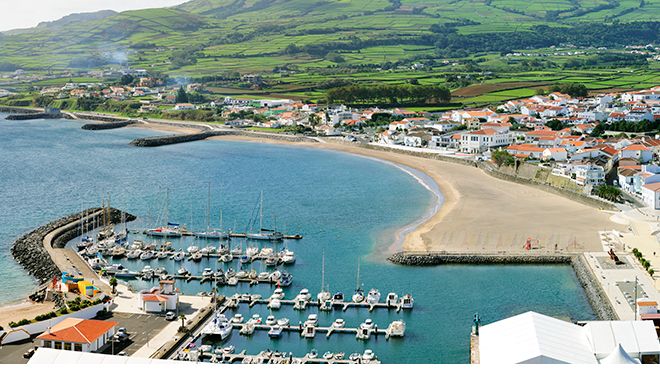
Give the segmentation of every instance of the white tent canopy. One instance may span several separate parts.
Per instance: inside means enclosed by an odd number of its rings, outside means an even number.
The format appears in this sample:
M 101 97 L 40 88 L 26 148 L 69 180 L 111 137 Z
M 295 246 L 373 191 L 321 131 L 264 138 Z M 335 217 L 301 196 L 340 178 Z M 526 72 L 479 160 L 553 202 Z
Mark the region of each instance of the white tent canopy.
M 606 357 L 599 362 L 602 364 L 640 364 L 640 361 L 636 359 L 631 357 L 624 349 L 621 344 L 617 344 L 619 345 Z
M 606 357 L 616 349 L 617 345 L 621 344 L 628 354 L 634 357 L 639 357 L 643 354 L 655 354 L 660 353 L 660 345 L 656 334 L 654 325 L 652 321 L 590 321 L 585 324 L 584 329 L 593 349 L 593 352 L 598 359 Z

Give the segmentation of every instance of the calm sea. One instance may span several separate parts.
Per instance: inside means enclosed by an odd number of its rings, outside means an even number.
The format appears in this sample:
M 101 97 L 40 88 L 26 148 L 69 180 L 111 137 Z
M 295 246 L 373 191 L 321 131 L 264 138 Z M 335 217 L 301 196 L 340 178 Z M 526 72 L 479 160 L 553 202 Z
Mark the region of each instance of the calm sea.
M 382 328 L 397 317 L 406 321 L 406 338 L 387 341 L 383 338 L 362 342 L 349 335 L 317 336 L 316 340 L 305 340 L 294 334 L 270 341 L 265 332 L 247 338 L 235 333 L 228 341 L 238 349 L 254 353 L 267 348 L 303 354 L 310 350 L 352 353 L 371 347 L 383 362 L 422 362 L 464 363 L 469 360 L 469 334 L 473 313 L 478 312 L 486 323 L 530 310 L 570 319 L 592 319 L 594 315 L 569 266 L 452 266 L 419 268 L 394 266 L 374 256 L 372 252 L 392 242 L 396 231 L 422 217 L 428 210 L 434 196 L 414 178 L 394 166 L 365 158 L 328 151 L 251 143 L 204 141 L 157 148 L 138 148 L 127 145 L 132 138 L 155 135 L 152 131 L 130 128 L 98 132 L 80 130 L 80 122 L 61 120 L 7 121 L 0 116 L 0 251 L 0 304 L 22 299 L 34 286 L 34 282 L 12 259 L 9 249 L 13 240 L 21 234 L 45 222 L 85 207 L 98 206 L 103 195 L 110 194 L 113 206 L 138 215 L 134 228 L 152 226 L 163 211 L 167 190 L 169 194 L 169 219 L 197 228 L 206 228 L 209 183 L 211 187 L 211 224 L 219 225 L 221 208 L 223 226 L 243 231 L 254 213 L 260 191 L 264 192 L 265 224 L 304 235 L 304 239 L 280 244 L 296 252 L 297 262 L 288 269 L 294 276 L 294 284 L 287 289 L 287 297 L 293 298 L 301 288 L 309 288 L 315 296 L 321 285 L 321 254 L 326 253 L 325 280 L 333 292 L 339 290 L 350 296 L 355 288 L 357 264 L 360 258 L 360 282 L 365 289 L 378 288 L 384 296 L 390 291 L 414 294 L 415 309 L 405 313 L 355 311 L 320 313 L 320 323 L 329 325 L 337 317 L 345 318 L 349 326 L 356 326 L 369 316 Z M 288 317 L 296 324 L 314 311 L 300 312 L 284 309 L 271 313 L 278 317 Z M 225 289 L 222 293 L 253 292 L 268 296 L 273 288 L 239 286 Z M 185 293 L 193 294 L 211 287 L 193 283 L 179 286 Z M 196 265 L 186 262 L 187 269 L 194 272 L 206 267 L 217 268 L 213 260 Z M 153 267 L 162 265 L 173 273 L 179 266 L 168 260 L 151 263 Z M 239 311 L 245 316 L 258 312 L 265 318 L 269 313 L 265 307 Z M 130 269 L 141 269 L 141 262 L 123 262 Z M 195 241 L 181 240 L 180 247 L 186 247 Z M 132 282 L 136 289 L 145 283 Z M 266 268 L 255 264 L 258 271 Z

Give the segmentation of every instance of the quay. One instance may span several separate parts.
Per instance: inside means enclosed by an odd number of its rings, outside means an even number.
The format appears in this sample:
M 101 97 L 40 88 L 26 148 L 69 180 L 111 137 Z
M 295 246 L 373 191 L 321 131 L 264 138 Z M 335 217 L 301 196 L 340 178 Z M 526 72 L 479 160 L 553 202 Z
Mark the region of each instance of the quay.
M 300 336 L 309 339 L 313 339 L 317 333 L 325 333 L 326 337 L 330 337 L 333 333 L 344 334 L 352 334 L 356 336 L 363 332 L 360 328 L 342 328 L 314 326 L 307 326 L 303 324 L 301 325 L 291 325 L 282 327 L 283 331 L 296 332 L 300 334 Z M 234 329 L 239 329 L 241 334 L 250 335 L 256 330 L 269 331 L 272 326 L 264 324 L 232 323 Z M 380 335 L 384 336 L 388 340 L 391 334 L 385 329 L 379 329 L 373 328 L 364 331 L 364 336 L 359 339 L 369 340 L 372 335 L 376 338 Z
M 381 302 L 372 304 L 365 302 L 356 303 L 356 302 L 339 302 L 332 304 L 332 307 L 345 311 L 349 308 L 367 308 L 370 312 L 376 309 L 395 309 L 398 313 L 402 308 L 401 300 L 394 305 L 388 305 L 387 303 Z M 247 297 L 250 295 L 244 294 L 237 294 L 226 298 L 227 300 L 226 304 L 230 307 L 236 307 L 241 303 L 247 303 L 251 307 L 257 304 L 264 304 L 268 305 L 270 303 L 270 299 L 252 299 Z M 320 302 L 314 300 L 306 301 L 294 300 L 296 299 L 288 300 L 283 299 L 278 301 L 283 305 L 292 305 L 295 309 L 304 310 L 308 307 L 317 307 L 322 306 Z
M 380 364 L 380 361 L 376 359 L 370 360 L 353 360 L 342 358 L 340 359 L 336 358 L 326 359 L 322 357 L 313 357 L 308 354 L 302 357 L 294 357 L 282 352 L 263 351 L 256 355 L 248 355 L 245 350 L 235 354 L 215 354 L 203 353 L 198 356 L 198 360 L 207 360 L 212 363 L 235 363 L 239 362 L 243 364 L 356 364 L 360 363 L 365 364 Z
M 258 278 L 252 279 L 248 277 L 243 278 L 236 278 L 239 283 L 249 283 L 250 286 L 260 284 L 268 284 L 275 285 L 280 282 L 277 280 L 272 280 L 268 278 Z M 185 280 L 187 282 L 199 280 L 201 283 L 212 282 L 216 279 L 213 277 L 207 277 L 192 275 L 172 275 L 171 277 L 175 279 L 181 280 Z M 144 280 L 157 280 L 161 278 L 157 276 L 153 276 L 151 279 L 141 278 Z M 217 285 L 227 286 L 230 284 L 218 282 Z
M 231 232 L 227 235 L 231 238 L 236 238 L 243 239 L 247 238 L 247 233 L 233 233 Z M 292 235 L 283 235 L 283 239 L 298 240 L 303 239 L 303 236 L 299 234 L 294 234 Z M 135 234 L 146 234 L 146 229 L 130 229 L 129 232 Z M 186 230 L 181 230 L 181 236 L 195 236 L 193 231 Z M 167 238 L 162 238 L 165 239 Z M 168 238 L 171 239 L 173 238 Z

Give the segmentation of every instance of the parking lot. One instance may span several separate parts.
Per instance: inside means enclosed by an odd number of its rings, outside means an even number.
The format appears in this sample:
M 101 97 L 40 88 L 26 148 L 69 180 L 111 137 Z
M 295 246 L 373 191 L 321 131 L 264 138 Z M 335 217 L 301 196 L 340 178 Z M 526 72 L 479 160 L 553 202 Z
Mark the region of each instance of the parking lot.
M 129 335 L 128 339 L 121 342 L 117 342 L 105 349 L 102 353 L 111 354 L 117 354 L 123 351 L 129 356 L 148 343 L 150 339 L 163 329 L 169 322 L 165 320 L 164 316 L 150 315 L 130 313 L 121 313 L 115 312 L 107 319 L 118 322 L 118 328 L 124 327 Z
M 23 354 L 30 349 L 37 345 L 39 341 L 35 340 L 34 342 L 27 340 L 27 341 L 0 346 L 0 364 L 26 364 L 28 361 L 28 359 L 23 358 Z

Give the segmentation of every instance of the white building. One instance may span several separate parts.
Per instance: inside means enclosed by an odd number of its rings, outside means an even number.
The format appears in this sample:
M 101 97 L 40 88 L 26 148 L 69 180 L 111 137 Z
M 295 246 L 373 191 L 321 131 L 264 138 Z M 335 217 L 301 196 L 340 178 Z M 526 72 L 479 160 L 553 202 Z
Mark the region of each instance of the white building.
M 588 322 L 583 326 L 578 325 L 533 312 L 528 312 L 483 326 L 479 330 L 479 354 L 480 364 L 487 365 L 532 364 L 576 364 L 623 363 L 657 363 L 660 352 L 660 346 L 653 322 L 649 321 L 598 321 Z M 625 350 L 622 354 L 620 347 Z
M 603 167 L 594 165 L 574 165 L 575 178 L 575 182 L 581 186 L 590 185 L 594 185 L 594 186 L 602 184 L 605 182 L 605 173 Z
M 154 287 L 150 289 L 143 290 L 138 293 L 138 305 L 144 312 L 151 313 L 163 313 L 169 311 L 176 311 L 179 303 L 179 292 L 175 289 L 173 280 L 160 280 L 160 287 Z
M 480 130 L 467 132 L 461 134 L 460 151 L 464 153 L 480 153 L 493 148 L 505 146 L 511 144 L 512 140 L 511 136 L 508 131 L 503 133 L 489 128 Z
M 642 186 L 641 191 L 642 198 L 644 203 L 649 207 L 651 207 L 651 209 L 660 210 L 660 182 L 656 183 L 648 184 Z
M 647 163 L 651 161 L 653 156 L 653 152 L 651 148 L 646 147 L 645 145 L 639 144 L 634 144 L 623 148 L 620 152 L 620 159 L 635 159 L 643 163 Z
M 40 347 L 57 349 L 66 351 L 89 352 L 101 350 L 112 338 L 115 333 L 115 329 L 118 323 L 113 321 L 90 320 L 75 318 L 66 318 L 37 337 L 40 342 Z

